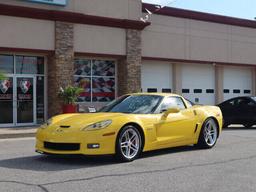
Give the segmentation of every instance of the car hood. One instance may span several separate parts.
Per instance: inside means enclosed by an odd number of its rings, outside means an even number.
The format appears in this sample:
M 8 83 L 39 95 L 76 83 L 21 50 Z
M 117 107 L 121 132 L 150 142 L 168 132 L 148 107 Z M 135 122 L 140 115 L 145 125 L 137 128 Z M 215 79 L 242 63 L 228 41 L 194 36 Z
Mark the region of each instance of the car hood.
M 124 114 L 120 113 L 86 113 L 82 114 L 74 114 L 66 117 L 59 120 L 57 119 L 53 124 L 54 127 L 72 128 L 82 128 L 88 125 L 102 121 L 107 120 L 112 120 L 115 118 L 122 116 L 124 116 Z

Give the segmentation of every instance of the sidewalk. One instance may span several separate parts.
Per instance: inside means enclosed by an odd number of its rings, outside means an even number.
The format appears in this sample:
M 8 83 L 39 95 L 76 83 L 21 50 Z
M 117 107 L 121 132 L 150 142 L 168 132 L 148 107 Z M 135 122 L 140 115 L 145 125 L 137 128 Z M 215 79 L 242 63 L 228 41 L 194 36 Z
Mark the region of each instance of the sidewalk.
M 34 137 L 36 132 L 36 131 L 38 127 L 39 126 L 33 126 L 31 127 L 12 127 L 4 128 L 0 128 L 0 139 L 15 138 L 33 137 Z

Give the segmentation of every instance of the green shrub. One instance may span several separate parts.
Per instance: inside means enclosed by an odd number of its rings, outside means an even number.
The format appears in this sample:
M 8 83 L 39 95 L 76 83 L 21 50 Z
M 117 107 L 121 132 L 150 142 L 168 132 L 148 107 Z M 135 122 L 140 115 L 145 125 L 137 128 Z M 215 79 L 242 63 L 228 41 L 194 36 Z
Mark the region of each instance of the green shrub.
M 3 74 L 0 70 L 0 80 L 4 80 L 6 78 L 4 74 L 4 72 Z
M 84 89 L 77 87 L 72 86 L 68 86 L 64 88 L 61 87 L 59 93 L 59 97 L 62 99 L 64 104 L 75 104 L 75 101 L 76 103 L 78 97 L 84 90 Z

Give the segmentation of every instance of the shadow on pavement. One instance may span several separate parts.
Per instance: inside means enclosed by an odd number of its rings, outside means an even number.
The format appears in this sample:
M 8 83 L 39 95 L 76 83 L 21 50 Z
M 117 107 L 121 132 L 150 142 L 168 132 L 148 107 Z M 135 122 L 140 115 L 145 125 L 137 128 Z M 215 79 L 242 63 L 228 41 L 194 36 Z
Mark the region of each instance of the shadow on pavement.
M 205 149 L 201 149 L 191 145 L 192 146 L 186 146 L 171 148 L 163 149 L 152 151 L 144 152 L 141 156 L 140 158 L 149 158 L 155 156 L 165 155 L 169 154 L 185 152 L 188 152 L 196 150 L 196 151 L 203 150 Z
M 71 155 L 35 155 L 37 156 L 22 157 L 0 160 L 0 167 L 12 169 L 28 170 L 35 171 L 45 172 L 54 171 L 61 171 L 66 170 L 91 168 L 95 167 L 113 165 L 118 163 L 113 156 L 93 156 Z M 197 148 L 192 146 L 184 146 L 186 147 L 181 147 L 164 149 L 158 150 L 142 153 L 141 158 L 148 158 L 156 156 L 172 154 L 172 153 L 189 152 L 187 151 L 201 150 Z
M 247 130 L 256 131 L 256 127 L 250 127 L 239 126 L 235 127 L 226 127 L 221 130 L 226 131 L 233 131 L 238 130 L 236 131 L 243 130 Z
M 14 169 L 30 170 L 35 171 L 57 171 L 68 170 L 84 168 L 90 168 L 100 166 L 104 166 L 112 164 L 116 163 L 115 162 L 113 158 L 114 157 L 108 156 L 88 157 L 80 155 L 62 156 L 64 155 L 58 156 L 60 155 L 35 155 L 37 156 L 22 157 L 14 158 L 10 159 L 0 160 L 0 167 Z

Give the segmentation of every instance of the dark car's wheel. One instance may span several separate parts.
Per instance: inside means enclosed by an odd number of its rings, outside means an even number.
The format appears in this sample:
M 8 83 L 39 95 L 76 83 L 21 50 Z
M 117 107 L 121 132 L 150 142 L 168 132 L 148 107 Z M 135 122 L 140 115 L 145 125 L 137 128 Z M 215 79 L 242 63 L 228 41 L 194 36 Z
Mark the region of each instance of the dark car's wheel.
M 117 137 L 116 144 L 116 158 L 121 161 L 126 162 L 132 161 L 137 158 L 140 154 L 142 149 L 142 140 L 141 135 L 137 128 L 131 125 L 127 125 L 129 126 L 125 126 L 120 132 Z
M 204 123 L 201 130 L 197 146 L 201 147 L 202 148 L 211 148 L 216 144 L 218 136 L 218 126 L 214 119 L 210 118 L 209 117 Z
M 247 128 L 250 128 L 255 124 L 251 123 L 247 123 L 242 125 Z

